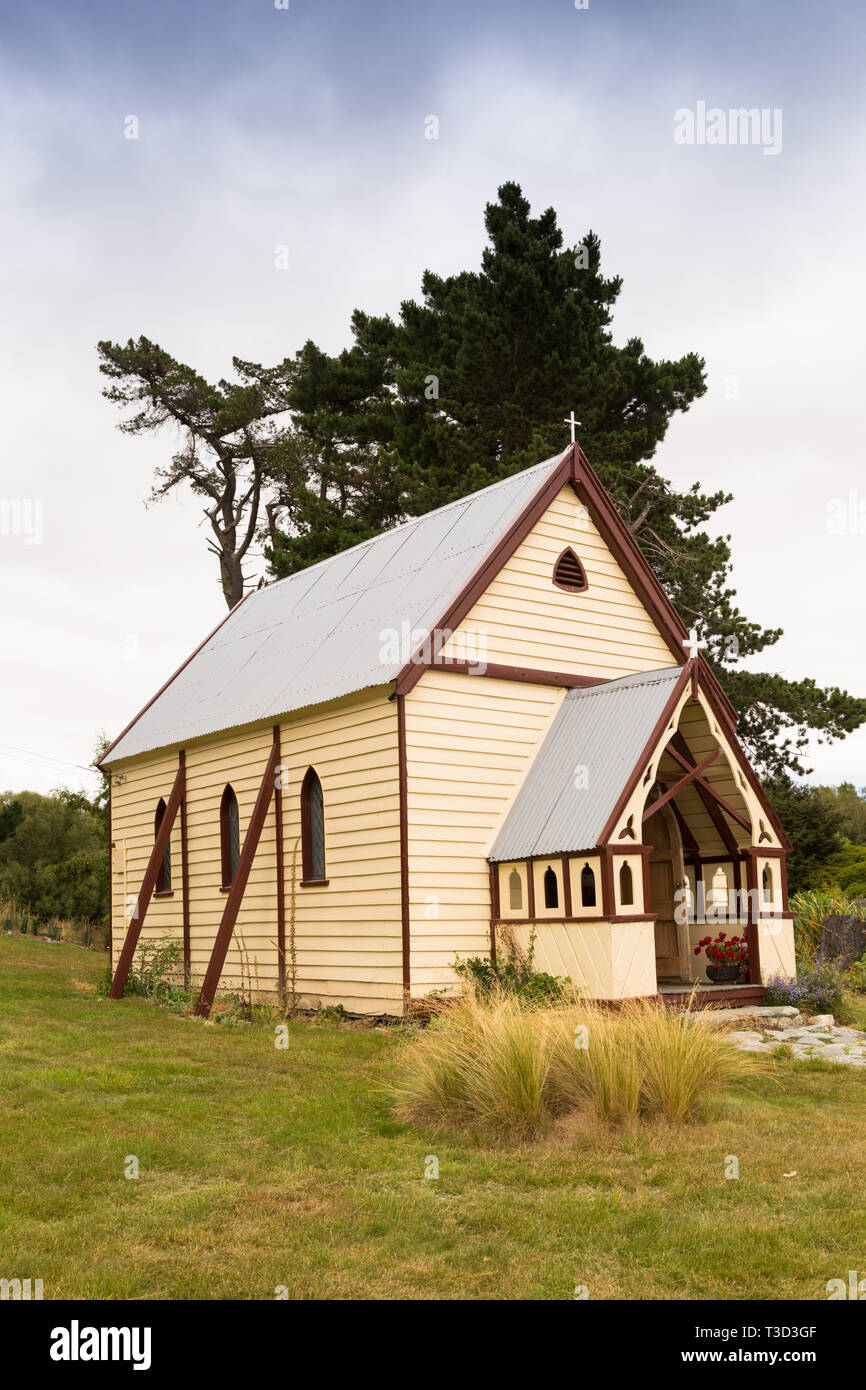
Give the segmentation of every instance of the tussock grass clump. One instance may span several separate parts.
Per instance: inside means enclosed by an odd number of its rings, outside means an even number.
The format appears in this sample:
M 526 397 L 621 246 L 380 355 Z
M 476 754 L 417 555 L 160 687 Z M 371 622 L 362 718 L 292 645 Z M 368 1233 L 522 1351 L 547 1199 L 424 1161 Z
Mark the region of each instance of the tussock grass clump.
M 614 1012 L 589 1005 L 548 1018 L 552 1048 L 551 1071 L 551 1103 L 558 1112 L 577 1110 L 614 1125 L 629 1125 L 638 1117 L 641 1097 L 641 1068 L 634 1029 L 623 1028 L 621 1018 Z
M 661 1116 L 672 1122 L 682 1122 L 699 1112 L 705 1098 L 724 1086 L 743 1080 L 750 1073 L 750 1060 L 741 1052 L 705 1026 L 696 1023 L 687 1011 L 680 1013 L 647 1005 L 631 1004 L 624 1009 L 624 1026 L 634 1028 L 642 1075 L 641 1086 L 642 1107 L 645 1113 Z
M 506 994 L 479 996 L 473 993 L 461 999 L 409 1044 L 396 1088 L 398 1113 L 404 1118 L 437 1124 L 479 1127 L 490 1134 L 527 1139 L 537 1137 L 550 1124 L 549 1089 L 550 1043 L 541 1024 L 542 1011 Z
M 721 1036 L 684 1013 L 676 1013 L 641 1000 L 613 1010 L 589 1003 L 559 1007 L 528 1006 L 512 996 L 463 997 L 429 1028 L 406 1045 L 396 1088 L 396 1110 L 403 1119 L 450 1127 L 475 1129 L 494 1137 L 523 1141 L 539 1138 L 563 1115 L 577 1115 L 591 1125 L 600 1122 L 621 1128 L 656 1119 L 679 1124 L 699 1116 L 707 1099 L 724 1087 L 738 1083 L 752 1072 L 755 1061 L 725 1042 Z

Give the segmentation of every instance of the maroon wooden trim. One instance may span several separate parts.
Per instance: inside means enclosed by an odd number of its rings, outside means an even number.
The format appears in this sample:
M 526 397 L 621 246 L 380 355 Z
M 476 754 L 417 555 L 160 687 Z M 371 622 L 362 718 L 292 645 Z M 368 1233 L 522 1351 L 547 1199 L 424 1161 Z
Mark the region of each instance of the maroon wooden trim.
M 302 878 L 298 885 L 303 888 L 314 887 L 323 887 L 329 885 L 330 880 L 327 878 Z
M 568 593 L 585 593 L 589 587 L 585 566 L 571 545 L 567 545 L 562 551 L 554 564 L 552 576 L 552 581 L 555 586 Z M 581 581 L 578 585 L 563 582 L 556 577 L 560 564 L 567 555 L 571 556 L 577 564 L 581 577 Z
M 726 813 L 751 835 L 752 831 L 751 822 L 745 818 L 705 779 L 698 774 L 706 764 L 706 759 L 699 765 L 695 764 L 693 754 L 689 754 L 690 762 L 675 748 L 669 746 L 670 755 L 685 768 L 690 768 L 690 776 L 697 779 L 707 792 L 722 808 Z M 711 761 L 721 755 L 723 750 L 719 747 Z
M 277 906 L 278 987 L 280 994 L 284 993 L 286 980 L 285 959 L 286 942 L 285 933 L 285 880 L 283 818 L 283 796 L 280 784 L 281 776 L 281 729 L 278 723 L 273 726 L 273 740 L 277 750 L 278 759 L 274 790 L 275 818 L 275 846 L 276 868 Z
M 732 751 L 741 769 L 764 810 L 784 849 L 790 853 L 792 845 L 766 793 L 753 769 L 733 727 L 728 727 L 727 732 Z M 724 694 L 714 676 L 712 682 L 705 683 L 704 692 L 712 709 L 723 724 L 729 724 L 721 706 L 721 700 Z M 702 674 L 708 672 L 713 675 L 705 662 L 702 666 Z
M 582 451 L 576 446 L 573 482 L 578 495 L 591 512 L 595 524 L 678 661 L 686 661 L 684 645 L 688 632 L 644 555 Z
M 116 738 L 109 745 L 105 751 L 96 762 L 95 766 L 100 767 L 111 752 L 162 694 L 216 634 L 220 629 L 254 591 L 251 591 L 235 604 L 229 611 L 159 689 L 155 694 L 139 711 Z
M 697 701 L 698 697 L 698 668 L 696 659 L 691 659 L 690 666 L 691 696 L 692 700 Z
M 500 864 L 526 864 L 544 861 L 549 862 L 553 859 L 560 858 L 564 854 L 573 859 L 580 857 L 585 858 L 590 857 L 599 858 L 601 851 L 600 846 L 596 845 L 591 847 L 583 848 L 577 850 L 557 851 L 551 854 L 540 854 L 532 856 L 524 856 L 512 859 L 494 860 L 488 861 Z M 640 846 L 629 845 L 617 850 L 617 852 L 640 852 Z
M 563 880 L 563 905 L 566 918 L 572 917 L 572 897 L 569 856 L 563 855 L 560 860 Z
M 301 886 L 323 886 L 328 883 L 325 829 L 324 789 L 315 767 L 310 765 L 305 773 L 301 788 L 300 801 L 302 865 L 302 875 Z M 316 781 L 319 785 L 322 803 L 323 841 L 323 852 L 325 860 L 325 875 L 315 875 L 313 871 L 312 854 L 312 819 L 311 790 Z
M 186 755 L 184 750 L 180 750 L 178 756 L 179 764 L 184 770 L 184 792 L 180 807 L 181 851 L 183 953 L 184 988 L 188 989 L 190 985 L 191 967 L 191 932 L 190 927 L 191 917 L 187 810 L 186 773 Z
M 650 908 L 651 904 L 650 856 L 647 854 L 643 857 L 641 871 L 644 910 L 646 911 Z
M 495 927 L 500 915 L 500 901 L 499 868 L 497 864 L 489 863 L 489 886 L 491 907 L 490 928 L 490 947 L 491 959 L 495 964 L 496 958 L 496 940 Z
M 756 903 L 758 896 L 757 860 L 753 854 L 747 853 L 745 861 L 747 881 L 747 904 L 748 910 L 746 932 L 749 951 L 749 984 L 761 985 L 759 933 L 758 925 L 760 910 L 756 911 Z
M 601 862 L 602 917 L 611 918 L 616 910 L 616 903 L 613 878 L 613 850 L 606 845 L 602 851 Z
M 787 872 L 787 859 L 785 855 L 779 855 L 783 914 L 789 914 L 789 898 Z
M 716 748 L 699 763 L 694 766 L 658 799 L 644 809 L 642 819 L 644 823 L 670 801 L 686 786 L 699 777 L 703 770 L 719 758 L 722 752 L 721 748 Z
M 223 912 L 195 1010 L 195 1016 L 208 1018 L 221 976 L 234 928 L 247 885 L 253 861 L 271 800 L 275 790 L 275 775 L 279 757 L 279 747 L 275 741 L 270 752 L 244 839 L 232 885 Z
M 496 920 L 496 924 L 504 926 L 543 925 L 551 925 L 565 922 L 569 924 L 582 924 L 614 921 L 618 922 L 647 921 L 656 921 L 657 913 L 641 913 L 634 916 L 621 916 L 613 915 L 609 917 L 599 907 L 598 910 L 588 911 L 580 916 L 574 915 L 570 917 L 553 913 L 543 917 L 514 917 L 499 915 Z
M 408 1010 L 411 985 L 411 923 L 409 881 L 408 820 L 408 770 L 405 701 L 404 695 L 398 693 L 397 700 L 399 815 L 400 882 L 401 904 L 402 978 L 404 1001 L 404 1011 Z
M 578 446 L 575 457 L 574 488 L 585 504 L 593 503 L 596 510 L 595 523 L 629 579 L 678 661 L 686 660 L 684 642 L 689 633 L 653 570 L 586 457 Z M 733 734 L 738 720 L 737 712 L 708 663 L 700 654 L 696 659 L 700 678 L 712 692 L 718 707 L 716 712 Z
M 441 657 L 437 660 L 421 664 L 421 670 L 443 671 L 479 677 L 569 688 L 580 688 L 608 684 L 606 678 L 495 663 L 477 663 L 461 659 Z
M 153 896 L 156 899 L 170 899 L 174 897 L 174 891 L 170 889 L 168 890 L 155 890 Z
M 730 988 L 704 986 L 699 989 L 697 997 L 701 1008 L 713 1008 L 717 1006 L 738 1005 L 754 1005 L 763 1003 L 766 992 L 764 986 L 741 986 Z M 690 991 L 674 991 L 668 992 L 662 987 L 656 997 L 659 1004 L 673 1011 L 684 1011 L 689 1007 Z
M 715 828 L 730 855 L 735 856 L 739 853 L 739 847 L 728 825 L 714 800 L 706 791 L 699 780 L 694 785 L 705 809 L 713 822 Z M 674 745 L 679 752 L 689 759 L 689 764 L 694 765 L 695 759 L 685 738 L 678 728 L 670 739 L 665 751 L 672 752 Z
M 631 914 L 613 914 L 609 920 L 613 923 L 655 922 L 658 917 L 657 913 L 644 911 L 646 912 Z
M 672 692 L 651 734 L 631 775 L 628 779 L 599 838 L 598 845 L 605 845 L 609 840 L 612 833 L 648 762 L 653 755 L 664 734 L 689 678 L 688 666 L 684 666 L 676 682 Z
M 574 446 L 570 446 L 557 466 L 546 477 L 520 514 L 477 568 L 464 587 L 435 624 L 435 631 L 453 631 L 464 618 L 495 576 L 515 551 L 557 494 L 572 479 Z M 426 667 L 418 659 L 420 648 L 399 671 L 396 688 L 398 693 L 404 695 L 411 690 Z
M 736 737 L 736 730 L 739 720 L 739 714 L 721 685 L 713 669 L 703 656 L 699 654 L 697 658 L 699 677 L 699 682 L 704 688 L 708 698 L 713 702 L 715 710 L 725 727 Z
M 171 831 L 184 793 L 185 775 L 184 765 L 179 765 L 166 809 L 154 842 L 127 932 L 109 993 L 109 998 L 118 999 L 122 997 L 140 934 L 154 890 L 160 866 L 170 839 Z
M 530 921 L 535 919 L 535 894 L 534 873 L 533 864 L 538 861 L 532 859 L 524 861 L 526 867 L 527 879 L 527 909 Z

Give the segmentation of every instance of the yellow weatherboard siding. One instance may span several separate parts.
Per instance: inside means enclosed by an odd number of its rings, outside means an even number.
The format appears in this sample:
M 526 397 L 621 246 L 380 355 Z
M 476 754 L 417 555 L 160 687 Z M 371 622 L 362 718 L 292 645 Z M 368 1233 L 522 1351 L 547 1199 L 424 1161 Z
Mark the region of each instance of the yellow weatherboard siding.
M 474 657 L 473 634 L 480 633 L 486 644 L 486 661 L 600 677 L 606 679 L 677 664 L 676 659 L 600 533 L 569 486 L 564 487 L 456 629 L 455 636 L 442 648 L 445 656 Z M 556 560 L 569 545 L 582 561 L 589 585 L 585 592 L 570 593 L 554 585 L 552 576 Z
M 300 834 L 300 785 L 308 766 L 315 766 L 323 785 L 328 887 L 301 888 L 300 849 L 296 865 L 295 911 L 299 993 L 306 1004 L 342 1002 L 351 1012 L 398 1013 L 402 1006 L 402 972 L 399 844 L 399 786 L 396 709 L 382 688 L 298 713 L 281 720 L 281 763 L 287 783 L 282 795 L 287 934 L 291 909 L 292 849 Z M 271 722 L 194 740 L 186 747 L 191 957 L 193 983 L 204 975 L 227 896 L 221 889 L 219 810 L 223 787 L 230 782 L 238 798 L 242 843 L 273 739 Z M 111 768 L 124 779 L 112 789 L 114 961 L 125 933 L 124 876 L 131 895 L 137 892 L 152 848 L 155 807 L 161 795 L 167 800 L 177 767 L 177 750 L 132 758 Z M 253 978 L 263 995 L 275 992 L 277 981 L 276 811 L 271 801 L 220 984 L 222 991 L 241 985 L 241 945 L 246 948 Z M 172 833 L 172 898 L 151 901 L 142 935 L 153 938 L 169 933 L 182 941 L 181 846 L 179 815 Z
M 454 957 L 484 954 L 489 950 L 490 899 L 487 855 L 502 817 L 518 789 L 564 693 L 555 687 L 533 685 L 431 669 L 427 670 L 405 700 L 409 839 L 409 890 L 411 921 L 411 981 L 413 995 L 453 981 Z

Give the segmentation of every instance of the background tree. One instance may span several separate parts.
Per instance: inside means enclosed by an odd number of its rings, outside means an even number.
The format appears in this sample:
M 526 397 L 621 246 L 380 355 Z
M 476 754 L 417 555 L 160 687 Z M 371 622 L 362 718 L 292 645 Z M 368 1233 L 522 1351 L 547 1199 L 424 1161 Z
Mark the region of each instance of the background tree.
M 143 336 L 122 346 L 106 340 L 98 344 L 101 372 L 115 383 L 102 392 L 114 405 L 135 407 L 135 413 L 118 427 L 125 433 L 139 435 L 173 425 L 181 431 L 182 445 L 166 468 L 159 469 L 151 500 L 158 500 L 185 481 L 205 502 L 203 509 L 213 535 L 209 548 L 218 557 L 222 592 L 229 609 L 242 599 L 244 588 L 243 564 L 258 534 L 271 477 L 278 474 L 294 482 L 294 468 L 300 463 L 291 431 L 275 420 L 286 411 L 285 391 L 295 372 L 291 362 L 270 370 L 233 358 L 237 382 L 222 380 L 213 386 L 190 367 L 175 360 L 161 347 Z
M 827 863 L 841 848 L 840 830 L 842 821 L 841 813 L 821 797 L 817 788 L 795 783 L 790 777 L 780 773 L 766 782 L 766 788 L 774 807 L 792 842 L 792 850 L 788 857 L 787 866 L 789 893 L 795 893 L 821 886 L 821 872 Z
M 22 811 L 14 830 L 0 842 L 0 889 L 27 905 L 35 918 L 42 923 L 56 917 L 96 923 L 103 920 L 108 910 L 108 850 L 105 823 L 97 807 L 79 794 L 62 791 L 46 796 L 24 790 L 14 797 Z M 0 807 L 11 804 L 10 793 L 0 797 Z
M 866 846 L 866 788 L 857 789 L 851 782 L 843 782 L 838 787 L 828 786 L 819 786 L 816 790 L 820 800 L 838 811 L 841 818 L 840 833 L 843 838 L 858 846 Z
M 5 794 L 0 800 L 0 842 L 6 840 L 14 831 L 23 818 L 23 809 L 19 800 L 12 798 L 11 794 Z

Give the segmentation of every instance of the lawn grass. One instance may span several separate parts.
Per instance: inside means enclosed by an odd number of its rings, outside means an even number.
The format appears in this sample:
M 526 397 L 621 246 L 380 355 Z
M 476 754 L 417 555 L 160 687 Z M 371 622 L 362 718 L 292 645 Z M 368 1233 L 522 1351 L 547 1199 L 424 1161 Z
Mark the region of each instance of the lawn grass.
M 674 1129 L 659 1125 L 626 1137 L 599 1130 L 523 1148 L 491 1148 L 474 1139 L 439 1136 L 395 1122 L 387 1089 L 404 1039 L 399 1030 L 380 1032 L 292 1023 L 288 1050 L 277 1050 L 270 1031 L 185 1021 L 136 997 L 116 1003 L 98 999 L 92 987 L 105 970 L 105 955 L 66 945 L 0 935 L 0 1277 L 43 1278 L 45 1298 L 269 1299 L 284 1284 L 292 1298 L 573 1298 L 575 1285 L 586 1285 L 593 1299 L 825 1299 L 827 1280 L 866 1270 L 866 1076 L 819 1064 L 780 1062 L 748 1091 L 724 1093 L 711 1120 Z M 127 1154 L 140 1159 L 139 1180 L 123 1176 Z M 739 1158 L 739 1180 L 724 1179 L 727 1155 Z M 439 1180 L 425 1180 L 425 1159 L 438 1158 Z

